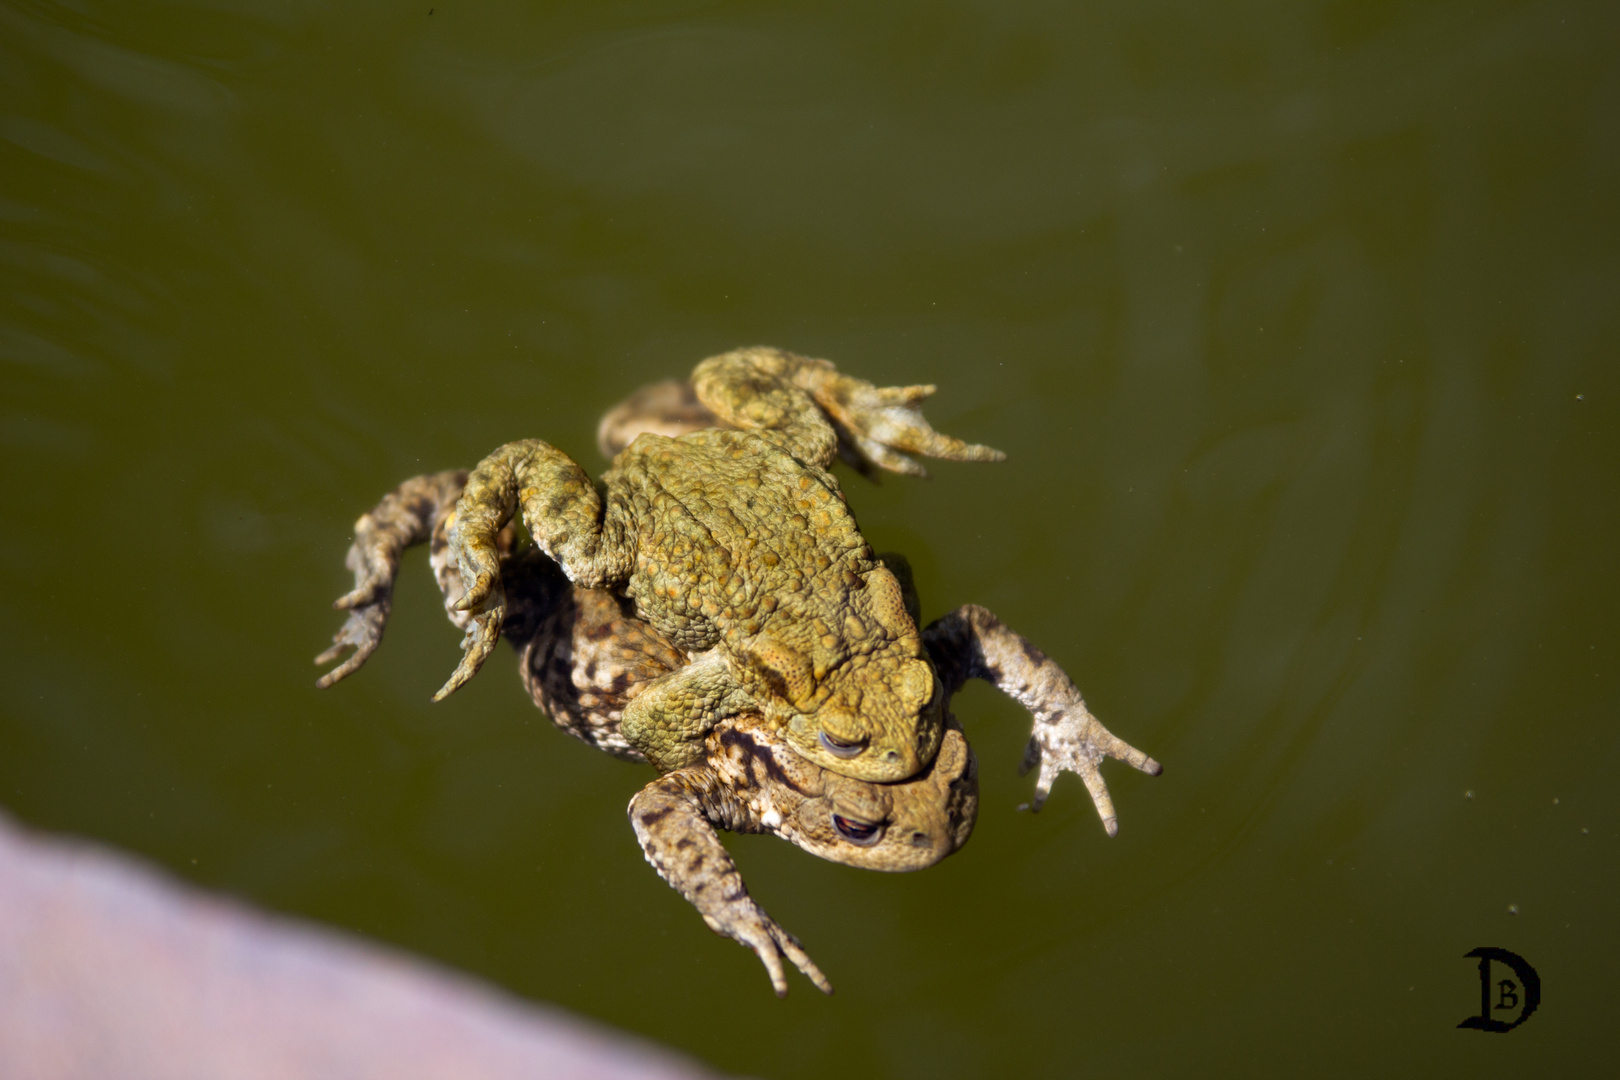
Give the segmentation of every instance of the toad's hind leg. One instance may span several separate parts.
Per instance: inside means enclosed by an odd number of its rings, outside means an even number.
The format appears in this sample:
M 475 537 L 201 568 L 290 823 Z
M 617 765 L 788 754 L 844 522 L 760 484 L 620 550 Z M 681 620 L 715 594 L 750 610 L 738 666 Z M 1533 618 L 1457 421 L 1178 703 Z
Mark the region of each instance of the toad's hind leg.
M 317 687 L 327 688 L 359 669 L 380 644 L 391 610 L 392 594 L 402 552 L 426 540 L 461 494 L 467 473 L 454 470 L 414 477 L 401 484 L 354 524 L 354 540 L 345 563 L 354 573 L 354 588 L 335 602 L 334 607 L 349 612 L 346 621 L 334 637 L 334 644 L 314 660 L 320 666 L 342 658 L 342 662 L 318 679 Z
M 450 532 L 450 550 L 467 591 L 456 606 L 473 614 L 461 663 L 433 700 L 440 700 L 471 679 L 498 642 L 505 610 L 498 537 L 519 506 L 532 539 L 577 585 L 604 587 L 629 578 L 635 556 L 626 513 L 617 499 L 605 502 L 582 468 L 565 454 L 540 439 L 507 443 L 488 456 L 469 474 Z
M 1005 455 L 989 447 L 970 444 L 935 431 L 921 413 L 920 404 L 936 390 L 932 385 L 885 388 L 838 372 L 832 363 L 768 347 L 752 347 L 706 359 L 693 371 L 692 383 L 701 402 L 724 424 L 770 435 L 801 461 L 826 468 L 843 449 L 864 472 L 872 466 L 917 476 L 925 476 L 927 471 L 907 454 L 963 461 L 999 461 Z
M 737 868 L 711 826 L 709 816 L 725 812 L 714 802 L 725 798 L 711 770 L 699 767 L 666 775 L 648 785 L 633 798 L 629 806 L 630 821 L 648 861 L 662 877 L 699 911 L 707 925 L 716 933 L 731 938 L 754 951 L 765 966 L 778 997 L 787 995 L 788 986 L 782 961 L 786 957 L 824 993 L 833 992 L 830 983 L 793 936 L 776 923 L 750 896 Z
M 650 432 L 671 438 L 716 426 L 719 419 L 699 401 L 690 381 L 668 379 L 641 387 L 625 400 L 607 411 L 600 420 L 598 428 L 598 446 L 605 458 L 614 458 L 641 434 Z

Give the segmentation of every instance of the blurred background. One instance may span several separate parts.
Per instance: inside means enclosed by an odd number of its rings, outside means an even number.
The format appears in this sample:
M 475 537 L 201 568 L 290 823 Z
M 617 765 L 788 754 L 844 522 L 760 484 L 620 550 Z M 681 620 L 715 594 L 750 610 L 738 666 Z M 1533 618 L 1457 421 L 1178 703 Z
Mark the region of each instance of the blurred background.
M 0 533 L 0 803 L 25 822 L 130 849 L 194 883 L 380 940 L 687 1051 L 721 1069 L 765 1077 L 874 1076 L 1455 1073 L 1489 1066 L 1566 1075 L 1613 1051 L 1617 860 L 1620 387 L 1620 10 L 1596 3 L 993 4 L 401 3 L 81 3 L 0 7 L 0 491 L 9 510 Z M 753 892 L 838 986 L 827 1000 L 799 976 L 779 1003 L 753 955 L 714 936 L 644 862 L 623 811 L 651 770 L 611 760 L 555 731 L 523 694 L 509 649 L 448 703 L 428 705 L 459 654 L 419 549 L 407 562 L 385 647 L 348 683 L 318 692 L 311 660 L 334 632 L 352 521 L 405 476 L 472 463 L 502 441 L 541 435 L 597 473 L 596 418 L 633 388 L 753 342 L 819 355 L 877 383 L 939 383 L 928 414 L 941 430 L 1006 450 L 1005 465 L 935 465 L 931 480 L 843 478 L 873 546 L 910 555 L 928 619 L 969 600 L 985 604 L 1064 664 L 1106 724 L 1166 764 L 1158 780 L 1107 765 L 1122 828 L 1110 841 L 1072 776 L 1035 817 L 1015 768 L 1030 721 L 1014 703 L 977 684 L 954 705 L 981 758 L 982 813 L 967 849 L 928 872 L 890 877 L 823 863 L 773 838 L 727 838 Z M 1543 1005 L 1505 1037 L 1455 1028 L 1479 1008 L 1477 946 L 1510 948 L 1540 971 Z

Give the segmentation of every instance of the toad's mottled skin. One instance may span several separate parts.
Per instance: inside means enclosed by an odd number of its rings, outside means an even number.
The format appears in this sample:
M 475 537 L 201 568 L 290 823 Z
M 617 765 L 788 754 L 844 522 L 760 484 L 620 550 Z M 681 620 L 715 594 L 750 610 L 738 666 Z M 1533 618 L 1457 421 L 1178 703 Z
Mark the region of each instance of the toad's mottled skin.
M 966 740 L 950 721 L 936 759 L 919 776 L 895 784 L 873 784 L 832 773 L 805 759 L 754 712 L 720 720 L 704 741 L 704 758 L 653 781 L 632 799 L 629 816 L 649 862 L 697 908 L 711 928 L 752 948 L 764 963 L 779 994 L 787 992 L 782 957 L 789 959 L 825 992 L 831 986 L 798 944 L 754 902 L 713 827 L 773 833 L 823 858 L 869 869 L 904 871 L 929 867 L 967 842 L 977 808 L 976 766 Z M 624 708 L 653 681 L 685 663 L 685 657 L 611 594 L 570 585 L 546 557 L 533 549 L 512 553 L 510 533 L 500 538 L 507 603 L 504 633 L 520 651 L 523 679 L 535 700 L 559 726 L 589 743 L 621 757 L 640 759 L 619 730 Z M 354 652 L 318 682 L 326 687 L 355 671 L 381 642 L 401 552 L 428 539 L 432 565 L 452 620 L 466 630 L 473 619 L 455 606 L 462 593 L 460 574 L 448 554 L 447 527 L 467 474 L 449 472 L 409 479 L 358 521 L 348 561 L 355 574 L 356 588 L 338 602 L 350 615 L 320 663 Z
M 1117 816 L 1099 767 L 1105 757 L 1115 757 L 1152 776 L 1163 771 L 1159 763 L 1113 735 L 1089 712 L 1078 689 L 1058 664 L 982 606 L 967 604 L 930 624 L 921 635 L 947 700 L 970 678 L 983 678 L 1023 704 L 1034 716 L 1033 730 L 1025 751 L 1021 774 L 1039 766 L 1034 796 L 1027 808 L 1041 809 L 1057 776 L 1068 770 L 1081 776 L 1110 837 L 1118 834 Z M 726 421 L 705 407 L 692 383 L 669 380 L 643 387 L 603 415 L 597 437 L 603 454 L 612 458 L 648 431 L 679 437 Z M 887 554 L 882 559 L 898 576 L 911 620 L 920 621 L 919 608 L 904 559 Z M 856 446 L 840 429 L 839 455 L 864 472 L 870 469 L 864 445 Z
M 664 773 L 631 803 L 632 822 L 651 863 L 702 912 L 711 927 L 755 949 L 783 993 L 783 955 L 825 989 L 825 979 L 793 940 L 751 901 L 711 826 L 774 832 L 825 858 L 880 869 L 913 869 L 939 860 L 965 841 L 976 806 L 972 755 L 947 713 L 948 698 L 969 678 L 988 679 L 1035 714 L 1023 770 L 1041 766 L 1030 807 L 1039 810 L 1060 773 L 1080 774 L 1110 836 L 1118 823 L 1099 763 L 1110 756 L 1156 776 L 1159 764 L 1106 731 L 1058 664 L 983 608 L 967 605 L 917 631 L 918 609 L 903 560 L 875 557 L 860 537 L 827 468 L 836 453 L 859 468 L 921 472 L 900 450 L 981 461 L 1000 455 L 935 434 L 914 408 L 933 388 L 882 389 L 837 374 L 828 363 L 756 348 L 704 361 L 691 382 L 648 387 L 606 415 L 598 436 L 615 462 L 599 494 L 576 464 L 539 441 L 504 446 L 474 470 L 409 481 L 358 522 L 349 561 L 357 587 L 337 603 L 351 612 L 321 664 L 355 651 L 319 681 L 327 686 L 356 669 L 381 640 L 400 550 L 434 536 L 433 564 L 453 619 L 465 630 L 463 661 L 439 697 L 471 678 L 504 631 L 522 649 L 524 682 L 561 727 L 611 753 L 650 760 Z M 519 504 L 538 549 L 514 554 L 509 521 Z
M 897 581 L 864 541 L 829 469 L 841 446 L 869 463 L 898 472 L 921 472 L 905 452 L 959 460 L 999 460 L 1001 453 L 935 433 L 917 408 L 933 387 L 880 388 L 837 372 L 831 364 L 766 347 L 715 356 L 698 365 L 691 379 L 695 397 L 722 424 L 671 438 L 646 431 L 616 456 L 599 492 L 578 464 L 544 441 L 528 440 L 500 447 L 471 471 L 449 542 L 463 579 L 472 583 L 460 605 L 475 615 L 463 661 L 440 694 L 449 693 L 473 675 L 498 640 L 506 608 L 497 538 L 520 505 L 533 541 L 579 585 L 611 589 L 686 657 L 687 663 L 653 681 L 627 707 L 620 727 L 627 742 L 666 772 L 699 760 L 707 733 L 720 718 L 755 710 L 805 757 L 832 771 L 869 781 L 894 781 L 914 775 L 933 761 L 944 727 L 944 694 Z

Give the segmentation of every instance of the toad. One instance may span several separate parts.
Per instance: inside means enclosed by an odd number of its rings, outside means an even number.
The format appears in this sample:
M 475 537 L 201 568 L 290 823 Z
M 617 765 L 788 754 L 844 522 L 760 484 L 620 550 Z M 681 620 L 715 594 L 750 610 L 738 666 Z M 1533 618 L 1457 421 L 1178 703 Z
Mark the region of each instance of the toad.
M 668 771 L 631 800 L 631 820 L 650 863 L 701 912 L 711 928 L 752 948 L 766 966 L 778 995 L 786 992 L 781 959 L 787 958 L 825 991 L 830 986 L 799 945 L 753 902 L 712 827 L 772 832 L 826 859 L 874 869 L 922 869 L 960 848 L 971 831 L 977 804 L 974 757 L 944 706 L 968 678 L 985 678 L 1024 704 L 1036 717 L 1022 769 L 1041 766 L 1032 807 L 1038 811 L 1058 774 L 1070 770 L 1082 776 L 1109 836 L 1118 833 L 1114 808 L 1097 765 L 1109 755 L 1153 775 L 1159 764 L 1111 734 L 1091 714 L 1062 668 L 980 606 L 967 605 L 932 623 L 919 636 L 940 682 L 945 728 L 933 762 L 910 782 L 873 784 L 832 773 L 804 756 L 758 712 L 739 712 L 718 721 L 704 737 L 702 758 Z M 568 584 L 551 561 L 533 548 L 515 552 L 509 527 L 492 539 L 505 583 L 503 632 L 522 652 L 522 676 L 535 701 L 566 731 L 608 752 L 634 760 L 646 757 L 625 737 L 623 719 L 637 695 L 687 662 L 687 656 L 635 613 L 627 598 Z M 356 587 L 336 603 L 350 615 L 319 663 L 341 662 L 318 681 L 327 687 L 355 671 L 382 641 L 400 553 L 411 544 L 431 540 L 431 561 L 451 618 L 472 638 L 486 630 L 461 602 L 462 578 L 447 536 L 468 474 L 451 472 L 409 480 L 358 521 L 348 561 Z M 667 421 L 669 401 L 684 402 L 691 394 L 674 383 L 640 395 L 608 415 L 620 432 L 638 427 L 635 411 L 655 400 L 651 422 Z M 917 621 L 916 597 L 903 559 L 883 556 L 911 621 Z
M 1111 734 L 1088 710 L 1082 696 L 1062 668 L 985 608 L 970 603 L 933 621 L 919 634 L 946 701 L 970 678 L 986 679 L 1030 710 L 1035 720 L 1019 772 L 1038 769 L 1034 795 L 1027 808 L 1040 811 L 1058 775 L 1069 771 L 1081 776 L 1110 837 L 1118 834 L 1114 805 L 1098 766 L 1105 757 L 1114 757 L 1150 775 L 1160 775 L 1160 763 Z M 614 460 L 652 434 L 668 439 L 686 438 L 736 422 L 736 399 L 747 394 L 734 383 L 724 409 L 711 408 L 716 392 L 703 390 L 702 375 L 710 361 L 704 361 L 690 381 L 668 380 L 643 387 L 604 414 L 597 429 L 600 452 Z M 881 424 L 864 412 L 865 426 L 856 427 L 836 394 L 829 393 L 826 418 L 837 437 L 836 455 L 867 476 L 879 467 L 925 477 L 923 467 L 892 448 L 963 460 L 1000 460 L 1001 454 L 978 447 L 965 448 L 972 453 L 932 452 L 925 437 L 913 432 L 921 418 L 906 410 L 884 415 Z M 897 579 L 911 625 L 920 623 L 920 608 L 904 558 L 886 553 L 880 560 Z M 861 391 L 863 402 L 875 394 L 906 401 L 908 410 L 933 392 L 934 386 Z M 716 360 L 761 353 L 791 357 L 776 350 L 742 350 Z M 752 417 L 774 415 L 763 409 Z
M 471 677 L 496 645 L 507 608 L 496 538 L 519 509 L 534 543 L 578 585 L 612 591 L 685 656 L 685 664 L 649 683 L 627 707 L 620 727 L 626 742 L 664 772 L 698 761 L 708 733 L 721 718 L 753 710 L 812 763 L 866 781 L 895 781 L 915 775 L 934 759 L 944 728 L 944 688 L 905 603 L 900 583 L 863 539 L 830 468 L 841 447 L 865 466 L 919 474 L 910 454 L 965 461 L 1000 461 L 1001 452 L 936 433 L 919 411 L 933 386 L 880 388 L 837 371 L 829 362 L 761 346 L 703 360 L 691 376 L 692 393 L 717 423 L 672 437 L 645 430 L 615 455 L 599 489 L 574 460 L 539 438 L 507 443 L 474 467 L 458 504 L 449 544 L 467 591 L 458 604 L 474 616 L 462 661 L 438 696 L 445 696 Z
M 775 834 L 824 859 L 869 869 L 906 872 L 927 867 L 959 849 L 972 832 L 977 806 L 976 764 L 970 746 L 948 714 L 939 751 L 928 767 L 907 781 L 877 785 L 830 772 L 801 756 L 756 713 L 742 712 L 718 721 L 705 740 L 703 758 L 659 777 L 633 796 L 629 817 L 648 862 L 697 909 L 711 929 L 752 949 L 764 965 L 779 996 L 787 992 L 783 959 L 795 964 L 817 987 L 830 994 L 832 986 L 796 940 L 755 902 L 714 829 Z M 616 596 L 570 584 L 550 560 L 532 547 L 514 551 L 511 530 L 498 537 L 507 608 L 502 631 L 519 652 L 522 677 L 534 700 L 558 726 L 595 747 L 630 760 L 643 760 L 620 730 L 625 709 L 648 685 L 687 662 L 683 655 Z M 452 621 L 467 631 L 474 619 L 456 606 L 463 593 L 460 574 L 448 551 L 447 531 L 467 474 L 449 472 L 409 479 L 359 520 L 348 559 L 356 587 L 338 602 L 350 615 L 318 663 L 346 658 L 318 681 L 325 688 L 354 673 L 377 648 L 386 629 L 400 556 L 407 547 L 428 541 L 431 565 Z

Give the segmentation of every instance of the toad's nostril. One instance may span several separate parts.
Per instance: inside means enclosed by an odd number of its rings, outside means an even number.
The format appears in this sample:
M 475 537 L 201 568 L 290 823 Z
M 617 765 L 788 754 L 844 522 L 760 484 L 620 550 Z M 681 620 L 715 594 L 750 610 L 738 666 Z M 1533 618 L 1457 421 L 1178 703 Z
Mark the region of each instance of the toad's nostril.
M 889 762 L 899 762 L 899 756 L 896 751 L 890 750 L 885 755 L 885 760 Z
M 915 847 L 923 848 L 929 846 L 929 842 L 927 834 L 921 831 L 914 831 L 911 836 L 911 844 Z

